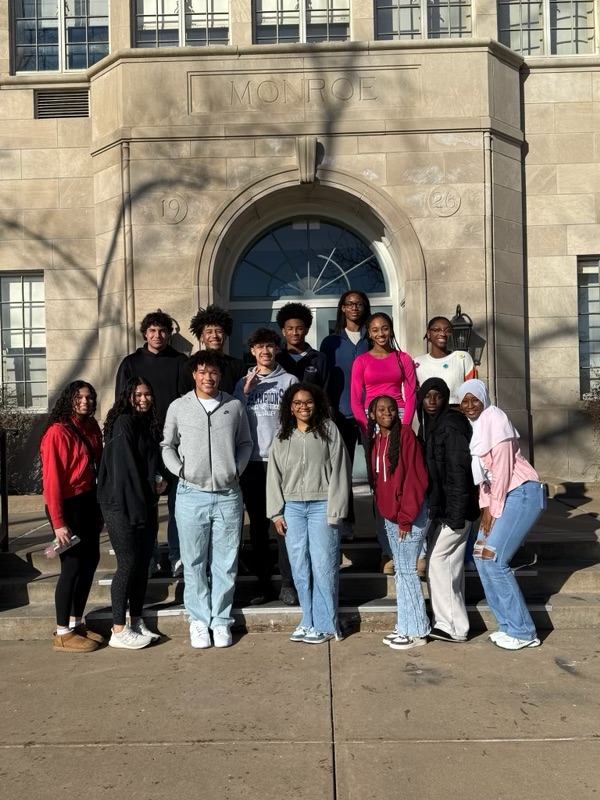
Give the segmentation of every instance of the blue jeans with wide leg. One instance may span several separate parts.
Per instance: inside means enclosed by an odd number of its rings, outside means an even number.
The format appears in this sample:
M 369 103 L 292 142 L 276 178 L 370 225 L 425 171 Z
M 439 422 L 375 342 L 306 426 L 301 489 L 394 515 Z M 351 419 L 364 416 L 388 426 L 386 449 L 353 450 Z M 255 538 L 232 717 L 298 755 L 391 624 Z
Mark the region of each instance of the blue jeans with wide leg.
M 217 492 L 204 492 L 180 482 L 177 489 L 175 511 L 180 543 L 181 557 L 184 569 L 184 604 L 192 621 L 199 621 L 212 628 L 221 626 L 230 627 L 233 623 L 231 612 L 234 594 L 243 510 L 242 496 L 240 488 Z M 209 588 L 208 571 L 211 577 Z
M 397 634 L 415 637 L 428 636 L 430 625 L 426 612 L 421 582 L 417 573 L 417 562 L 428 527 L 428 502 L 425 500 L 417 517 L 413 522 L 411 530 L 403 540 L 399 539 L 399 523 L 385 520 L 386 530 L 394 564 L 397 601 Z
M 340 533 L 338 528 L 330 526 L 327 521 L 327 501 L 285 502 L 284 515 L 287 526 L 285 541 L 293 577 L 302 612 L 301 625 L 319 632 L 339 635 L 338 608 Z
M 479 540 L 484 540 L 484 549 L 476 548 L 474 558 L 488 604 L 498 623 L 499 630 L 513 637 L 530 641 L 536 637 L 536 629 L 510 566 L 511 559 L 546 506 L 545 487 L 538 481 L 527 481 L 514 489 L 507 494 L 502 515 L 495 520 L 489 536 L 485 539 L 480 533 Z M 485 548 L 490 548 L 488 553 L 494 553 L 491 558 L 481 557 L 486 555 Z

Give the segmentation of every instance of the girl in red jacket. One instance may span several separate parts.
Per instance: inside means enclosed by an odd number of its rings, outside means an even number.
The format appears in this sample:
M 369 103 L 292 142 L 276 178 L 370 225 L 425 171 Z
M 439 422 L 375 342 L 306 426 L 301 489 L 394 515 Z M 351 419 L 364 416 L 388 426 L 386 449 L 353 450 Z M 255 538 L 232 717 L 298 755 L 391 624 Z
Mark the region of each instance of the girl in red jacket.
M 400 423 L 396 398 L 381 394 L 370 402 L 368 410 L 368 424 L 366 440 L 368 478 L 374 493 L 376 506 L 385 523 L 386 532 L 394 564 L 397 601 L 397 625 L 395 631 L 382 640 L 393 649 L 406 650 L 426 643 L 430 628 L 417 569 L 417 560 L 427 530 L 428 512 L 425 496 L 428 484 L 428 476 L 420 446 L 411 426 Z
M 80 542 L 60 554 L 61 572 L 56 588 L 55 599 L 57 619 L 57 629 L 54 638 L 54 649 L 61 651 L 92 652 L 104 641 L 101 636 L 88 630 L 83 622 L 83 614 L 99 559 L 99 538 L 103 522 L 95 491 L 96 474 L 102 451 L 102 435 L 94 416 L 96 408 L 96 392 L 89 383 L 78 380 L 69 384 L 60 395 L 50 415 L 40 443 L 43 480 L 43 491 L 48 517 L 59 545 L 68 545 L 73 534 L 78 535 Z

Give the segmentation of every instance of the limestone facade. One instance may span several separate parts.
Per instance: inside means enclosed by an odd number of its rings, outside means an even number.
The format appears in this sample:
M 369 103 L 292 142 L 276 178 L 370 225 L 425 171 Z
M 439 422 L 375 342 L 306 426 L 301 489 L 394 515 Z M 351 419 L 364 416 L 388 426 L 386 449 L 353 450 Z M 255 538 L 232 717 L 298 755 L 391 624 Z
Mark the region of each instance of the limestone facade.
M 253 46 L 250 2 L 230 1 L 230 46 L 134 49 L 127 2 L 110 3 L 110 54 L 85 72 L 12 74 L 7 4 L 0 5 L 0 273 L 44 273 L 48 392 L 50 400 L 70 380 L 82 376 L 97 386 L 103 414 L 111 404 L 115 369 L 124 355 L 139 345 L 138 324 L 146 312 L 161 306 L 181 324 L 178 347 L 192 349 L 186 326 L 200 303 L 228 303 L 230 277 L 248 243 L 278 222 L 311 216 L 336 220 L 371 242 L 387 272 L 401 345 L 415 356 L 422 351 L 426 320 L 437 313 L 452 316 L 458 303 L 473 318 L 477 332 L 486 342 L 479 374 L 529 442 L 539 470 L 560 479 L 585 480 L 593 476 L 595 446 L 580 401 L 577 278 L 578 258 L 600 254 L 600 60 L 599 55 L 524 59 L 497 42 L 496 2 L 473 2 L 473 38 L 376 42 L 372 1 L 351 1 L 351 42 Z M 34 92 L 50 88 L 90 88 L 89 119 L 34 119 Z

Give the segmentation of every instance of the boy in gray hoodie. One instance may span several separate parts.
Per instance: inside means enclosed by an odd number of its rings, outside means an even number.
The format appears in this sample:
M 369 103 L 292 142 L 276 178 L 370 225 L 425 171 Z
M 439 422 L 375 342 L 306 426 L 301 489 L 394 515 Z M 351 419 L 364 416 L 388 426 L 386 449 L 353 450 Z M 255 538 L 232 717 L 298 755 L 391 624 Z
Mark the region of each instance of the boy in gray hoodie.
M 242 475 L 240 483 L 246 508 L 250 522 L 250 537 L 253 555 L 254 570 L 259 582 L 259 592 L 251 601 L 252 605 L 264 604 L 274 597 L 270 580 L 272 565 L 269 544 L 270 521 L 266 513 L 266 484 L 267 462 L 272 441 L 279 427 L 279 407 L 285 390 L 292 384 L 297 382 L 297 378 L 285 371 L 275 360 L 282 340 L 273 329 L 260 328 L 249 336 L 248 347 L 257 364 L 236 385 L 234 395 L 245 406 L 254 445 L 248 466 Z M 282 583 L 280 598 L 286 605 L 297 605 L 298 601 L 294 586 L 284 539 L 278 536 L 279 566 Z
M 237 560 L 243 514 L 242 498 L 238 483 L 251 455 L 253 444 L 245 411 L 240 402 L 218 388 L 222 373 L 222 360 L 216 352 L 201 351 L 194 354 L 188 361 L 196 389 L 171 403 L 167 412 L 162 445 L 164 465 L 178 478 L 175 513 L 179 534 L 185 581 L 184 602 L 190 617 L 190 636 L 192 647 L 204 649 L 212 645 L 209 629 L 212 627 L 214 646 L 227 648 L 232 642 L 230 630 L 233 620 L 231 614 L 237 569 Z M 210 588 L 207 579 L 208 570 L 211 576 Z

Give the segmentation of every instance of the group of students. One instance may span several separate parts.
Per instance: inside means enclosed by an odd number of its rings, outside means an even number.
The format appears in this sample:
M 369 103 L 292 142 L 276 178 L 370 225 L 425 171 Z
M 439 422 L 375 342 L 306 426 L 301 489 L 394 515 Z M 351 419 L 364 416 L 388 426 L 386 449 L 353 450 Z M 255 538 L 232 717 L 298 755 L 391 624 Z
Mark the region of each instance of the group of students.
M 398 624 L 382 641 L 398 651 L 425 644 L 428 637 L 449 642 L 466 642 L 469 628 L 464 595 L 464 556 L 472 526 L 481 516 L 473 556 L 498 629 L 489 638 L 502 649 L 517 650 L 541 643 L 509 565 L 511 558 L 543 510 L 546 498 L 538 476 L 519 451 L 518 434 L 503 411 L 492 404 L 467 352 L 451 351 L 452 326 L 448 318 L 436 317 L 427 325 L 428 352 L 414 359 L 398 347 L 389 315 L 371 311 L 368 296 L 352 289 L 340 297 L 335 329 L 316 351 L 305 342 L 313 320 L 308 306 L 288 302 L 276 315 L 285 345 L 274 330 L 262 327 L 249 336 L 248 347 L 255 364 L 248 372 L 243 362 L 223 353 L 234 322 L 226 311 L 213 306 L 200 310 L 189 326 L 203 347 L 188 360 L 169 346 L 173 320 L 161 311 L 146 316 L 140 329 L 147 343 L 122 362 L 117 378 L 117 399 L 105 418 L 104 441 L 95 418 L 96 394 L 92 386 L 79 380 L 66 387 L 50 415 L 41 443 L 44 489 L 49 518 L 59 544 L 67 545 L 74 532 L 82 541 L 61 553 L 61 570 L 56 593 L 57 624 L 54 649 L 91 652 L 103 641 L 83 623 L 83 613 L 99 557 L 99 536 L 104 520 L 118 561 L 111 588 L 113 623 L 109 646 L 138 650 L 160 637 L 143 623 L 143 602 L 156 541 L 158 496 L 169 493 L 168 545 L 174 577 L 184 576 L 184 603 L 190 619 L 190 640 L 193 648 L 230 647 L 233 598 L 245 504 L 249 519 L 252 567 L 260 588 L 251 603 L 265 603 L 274 598 L 271 579 L 275 565 L 268 542 L 271 521 L 276 529 L 282 602 L 301 607 L 302 617 L 290 640 L 318 644 L 341 636 L 338 615 L 339 556 L 341 539 L 355 536 L 351 468 L 359 441 L 364 446 L 368 479 L 373 492 L 379 542 L 394 568 Z M 426 571 L 433 621 L 428 619 L 416 564 L 428 539 Z M 416 411 L 419 424 L 418 436 L 411 426 Z

